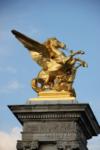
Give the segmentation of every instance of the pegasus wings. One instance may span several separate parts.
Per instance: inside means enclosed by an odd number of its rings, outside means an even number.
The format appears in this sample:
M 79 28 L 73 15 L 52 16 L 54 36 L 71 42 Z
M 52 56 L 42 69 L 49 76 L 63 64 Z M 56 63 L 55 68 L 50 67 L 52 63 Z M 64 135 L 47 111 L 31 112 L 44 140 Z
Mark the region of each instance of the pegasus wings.
M 38 64 L 44 68 L 46 67 L 47 62 L 49 62 L 50 55 L 48 49 L 42 44 L 34 40 L 19 32 L 15 30 L 12 30 L 12 32 L 19 41 L 28 49 L 31 55 L 32 59 L 36 61 Z

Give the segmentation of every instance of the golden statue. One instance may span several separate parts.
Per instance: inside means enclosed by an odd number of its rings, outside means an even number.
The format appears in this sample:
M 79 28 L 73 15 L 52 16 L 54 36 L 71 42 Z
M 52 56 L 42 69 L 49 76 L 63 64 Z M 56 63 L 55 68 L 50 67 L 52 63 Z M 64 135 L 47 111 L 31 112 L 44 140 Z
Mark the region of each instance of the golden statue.
M 37 77 L 32 80 L 32 88 L 40 95 L 47 92 L 48 93 L 53 92 L 57 93 L 56 96 L 60 94 L 58 93 L 63 93 L 68 97 L 76 97 L 76 95 L 75 91 L 73 87 L 73 84 L 75 77 L 77 69 L 81 66 L 83 67 L 87 67 L 87 63 L 84 61 L 78 58 L 73 57 L 80 54 L 84 54 L 84 51 L 79 50 L 74 52 L 73 50 L 70 50 L 70 53 L 67 57 L 65 54 L 62 50 L 62 49 L 65 50 L 66 49 L 66 45 L 55 38 L 50 38 L 45 42 L 42 44 L 18 32 L 19 31 L 12 30 L 12 32 L 15 36 L 29 51 L 33 60 L 35 60 L 42 68 L 43 69 L 39 72 Z

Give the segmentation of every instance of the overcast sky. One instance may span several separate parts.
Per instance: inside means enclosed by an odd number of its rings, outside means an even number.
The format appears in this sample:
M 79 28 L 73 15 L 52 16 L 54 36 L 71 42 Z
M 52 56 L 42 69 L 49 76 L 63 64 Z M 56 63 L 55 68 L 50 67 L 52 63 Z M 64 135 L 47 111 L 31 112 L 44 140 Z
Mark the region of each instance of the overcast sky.
M 74 85 L 76 92 L 77 96 L 77 100 L 81 103 L 89 103 L 99 123 L 100 123 L 100 60 L 100 46 L 99 48 L 100 40 L 100 0 L 15 0 L 2 0 L 0 3 L 0 78 L 1 76 L 0 83 L 0 139 L 2 139 L 2 144 L 0 144 L 0 150 L 15 150 L 15 141 L 20 138 L 19 131 L 20 133 L 21 126 L 19 123 L 7 107 L 7 105 L 18 104 L 24 104 L 29 98 L 37 96 L 35 92 L 31 89 L 30 83 L 32 78 L 36 76 L 40 68 L 31 58 L 28 52 L 14 37 L 11 32 L 12 29 L 15 29 L 40 42 L 44 42 L 47 38 L 52 37 L 57 37 L 61 41 L 68 45 L 69 49 L 78 50 L 82 49 L 86 52 L 85 56 L 82 56 L 81 59 L 86 60 L 89 66 L 88 68 L 82 68 L 78 70 L 76 79 Z M 98 136 L 89 141 L 88 147 L 91 148 L 88 150 L 100 150 L 100 136 Z M 5 138 L 10 144 L 9 149 L 5 144 Z

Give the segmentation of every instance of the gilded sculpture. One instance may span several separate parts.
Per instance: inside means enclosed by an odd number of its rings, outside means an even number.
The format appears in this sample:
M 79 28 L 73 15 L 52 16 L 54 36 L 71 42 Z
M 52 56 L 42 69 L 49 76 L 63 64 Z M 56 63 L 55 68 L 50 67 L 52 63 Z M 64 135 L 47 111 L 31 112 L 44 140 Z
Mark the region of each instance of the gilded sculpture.
M 36 78 L 32 79 L 32 87 L 38 94 L 42 92 L 50 91 L 54 91 L 58 93 L 65 92 L 68 97 L 76 97 L 76 95 L 75 91 L 73 87 L 73 82 L 74 82 L 77 70 L 80 67 L 87 67 L 87 63 L 79 58 L 74 58 L 76 57 L 74 56 L 86 54 L 81 50 L 75 51 L 71 50 L 69 51 L 69 55 L 64 54 L 64 50 L 66 50 L 66 45 L 62 42 L 61 42 L 56 38 L 50 38 L 42 44 L 30 38 L 15 30 L 12 30 L 12 32 L 15 36 L 28 50 L 33 60 L 35 60 L 42 68 L 42 69 L 38 74 Z

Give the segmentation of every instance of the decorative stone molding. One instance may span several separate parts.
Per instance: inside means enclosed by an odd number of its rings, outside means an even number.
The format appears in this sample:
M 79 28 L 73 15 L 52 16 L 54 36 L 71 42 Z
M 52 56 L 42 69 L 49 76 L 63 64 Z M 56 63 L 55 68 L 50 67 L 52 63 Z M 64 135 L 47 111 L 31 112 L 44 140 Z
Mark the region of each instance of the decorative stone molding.
M 29 114 L 18 114 L 18 118 L 21 120 L 25 121 L 26 120 L 41 120 L 45 119 L 46 120 L 50 120 L 61 119 L 62 120 L 68 118 L 68 117 L 73 118 L 75 119 L 76 117 L 76 119 L 80 117 L 81 116 L 77 113 L 72 113 L 60 112 L 62 113 L 56 112 L 53 113 L 51 112 L 47 113 L 46 114 L 44 113 Z
M 38 141 L 32 141 L 30 146 L 30 150 L 37 150 L 39 146 L 39 145 Z
M 18 141 L 17 144 L 17 150 L 25 150 L 30 149 L 30 142 L 26 141 Z
M 62 141 L 57 141 L 57 149 L 60 150 L 65 150 L 65 143 Z
M 21 141 L 17 141 L 17 146 L 16 144 L 17 150 L 23 150 L 23 142 Z

